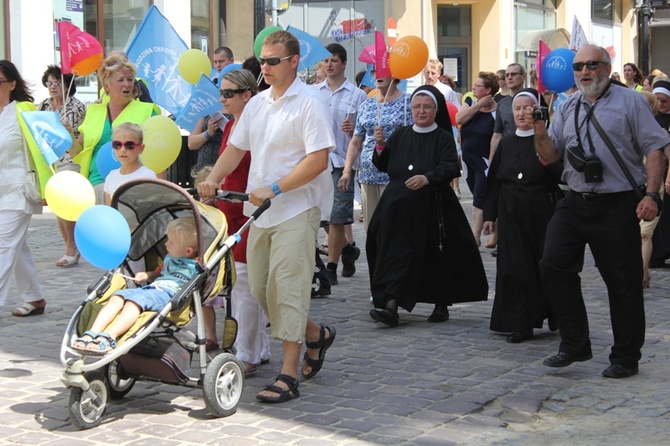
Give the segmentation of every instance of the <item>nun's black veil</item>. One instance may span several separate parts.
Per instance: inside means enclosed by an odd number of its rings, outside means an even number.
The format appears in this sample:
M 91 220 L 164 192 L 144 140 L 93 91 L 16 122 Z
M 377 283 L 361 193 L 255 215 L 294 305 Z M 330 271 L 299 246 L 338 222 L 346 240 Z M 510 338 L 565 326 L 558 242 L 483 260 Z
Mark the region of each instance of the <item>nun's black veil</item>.
M 452 125 L 446 104 L 445 96 L 435 87 L 431 85 L 422 85 L 416 89 L 412 95 L 412 100 L 416 94 L 424 90 L 429 92 L 437 99 L 437 111 L 435 121 L 437 125 L 447 131 L 453 136 L 453 132 Z

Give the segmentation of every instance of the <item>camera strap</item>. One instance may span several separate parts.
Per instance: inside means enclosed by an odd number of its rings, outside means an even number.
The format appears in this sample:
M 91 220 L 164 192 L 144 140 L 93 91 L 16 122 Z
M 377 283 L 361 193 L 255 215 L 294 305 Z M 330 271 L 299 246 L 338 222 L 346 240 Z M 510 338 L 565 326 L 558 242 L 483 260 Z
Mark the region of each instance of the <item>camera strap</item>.
M 574 118 L 574 123 L 578 145 L 582 149 L 583 145 L 580 134 L 582 126 L 586 125 L 586 133 L 587 139 L 589 143 L 589 148 L 592 154 L 595 155 L 595 150 L 589 129 L 589 124 L 593 116 L 595 105 L 592 107 L 588 107 L 585 105 L 587 112 L 585 119 L 580 126 L 578 121 L 579 117 L 579 113 L 581 104 L 581 100 L 578 100 L 575 107 Z
M 643 200 L 644 196 L 639 186 L 635 181 L 630 171 L 609 137 L 604 131 L 594 114 L 592 114 L 592 121 L 598 133 L 606 144 L 615 159 L 639 198 Z M 592 111 L 594 107 L 590 107 L 585 103 L 585 108 L 590 111 Z

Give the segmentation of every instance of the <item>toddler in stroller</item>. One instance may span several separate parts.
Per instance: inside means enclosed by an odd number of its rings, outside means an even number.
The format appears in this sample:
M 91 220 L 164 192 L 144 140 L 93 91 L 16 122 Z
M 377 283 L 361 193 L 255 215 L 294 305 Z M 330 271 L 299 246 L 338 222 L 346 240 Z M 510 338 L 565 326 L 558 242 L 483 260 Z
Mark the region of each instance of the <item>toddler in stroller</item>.
M 165 244 L 167 252 L 160 271 L 138 272 L 133 279 L 137 284 L 146 281 L 151 283 L 140 288 L 123 289 L 115 292 L 104 305 L 90 329 L 74 341 L 73 348 L 90 353 L 104 354 L 116 347 L 116 340 L 133 326 L 143 311 L 161 311 L 178 290 L 196 275 L 197 236 L 194 217 L 180 217 L 167 224 L 167 240 Z
M 228 235 L 225 215 L 219 209 L 194 201 L 191 192 L 169 182 L 156 179 L 132 180 L 120 186 L 113 195 L 111 206 L 118 209 L 132 229 L 130 250 L 122 265 L 105 273 L 91 288 L 87 297 L 76 310 L 68 323 L 61 345 L 60 359 L 65 369 L 60 380 L 71 390 L 69 405 L 70 421 L 81 430 L 99 425 L 110 401 L 120 399 L 129 393 L 136 381 L 150 381 L 202 389 L 206 406 L 213 415 L 223 417 L 235 413 L 244 387 L 244 364 L 224 347 L 224 352 L 214 356 L 207 355 L 203 306 L 220 293 L 228 297 L 235 281 L 235 271 L 231 248 L 241 239 L 241 235 L 270 205 L 269 201 L 259 208 L 236 233 Z M 147 295 L 148 289 L 136 289 L 136 280 L 145 276 L 137 271 L 157 269 L 178 276 L 179 282 L 155 308 L 134 299 L 137 294 Z M 123 313 L 119 305 L 133 309 L 133 326 L 124 333 L 125 327 L 109 321 L 109 316 L 95 316 L 107 306 L 117 322 Z M 173 232 L 175 221 L 194 221 L 196 237 L 194 242 Z M 237 325 L 235 320 L 227 317 L 224 326 L 223 344 L 233 346 Z M 216 199 L 247 200 L 248 195 L 222 191 Z M 174 270 L 169 264 L 176 260 L 194 263 L 195 267 Z M 161 277 L 156 282 L 159 288 L 171 288 Z M 107 302 L 117 295 L 115 311 Z M 131 297 L 140 306 L 128 301 Z M 172 242 L 180 246 L 173 250 Z

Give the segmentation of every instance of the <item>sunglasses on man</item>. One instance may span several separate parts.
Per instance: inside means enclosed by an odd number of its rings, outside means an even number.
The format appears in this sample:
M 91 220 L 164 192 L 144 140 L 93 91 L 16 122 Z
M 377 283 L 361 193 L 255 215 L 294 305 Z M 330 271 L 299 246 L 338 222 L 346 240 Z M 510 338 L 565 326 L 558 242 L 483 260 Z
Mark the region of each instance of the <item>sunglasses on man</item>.
M 259 61 L 261 66 L 267 63 L 267 64 L 271 66 L 275 66 L 282 62 L 282 61 L 287 60 L 291 58 L 296 55 L 288 55 L 290 56 L 281 57 L 259 58 Z
M 586 62 L 577 62 L 572 64 L 573 69 L 575 72 L 579 72 L 583 70 L 584 66 L 586 66 L 588 70 L 596 70 L 600 64 L 606 65 L 606 62 L 600 61 L 588 61 Z

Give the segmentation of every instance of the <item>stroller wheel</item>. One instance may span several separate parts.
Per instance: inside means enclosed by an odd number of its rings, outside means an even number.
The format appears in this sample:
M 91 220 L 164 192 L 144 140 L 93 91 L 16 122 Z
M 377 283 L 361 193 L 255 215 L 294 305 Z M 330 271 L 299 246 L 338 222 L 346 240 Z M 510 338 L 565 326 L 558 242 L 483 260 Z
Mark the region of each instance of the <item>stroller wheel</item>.
M 123 369 L 119 361 L 115 360 L 108 364 L 108 366 L 104 368 L 104 373 L 109 385 L 110 400 L 117 400 L 122 398 L 131 391 L 136 381 L 134 378 L 128 377 L 125 376 Z
M 224 353 L 217 356 L 209 363 L 204 377 L 203 388 L 204 399 L 207 407 L 215 416 L 224 417 L 231 415 L 236 412 L 237 406 L 240 400 L 244 386 L 244 365 L 234 356 L 228 353 Z
M 87 429 L 95 427 L 101 423 L 102 417 L 107 407 L 108 403 L 109 391 L 107 383 L 103 374 L 97 371 L 93 371 L 85 373 L 84 377 L 90 386 L 90 390 L 95 394 L 95 398 L 91 398 L 90 394 L 77 387 L 73 387 L 71 391 L 68 407 L 71 421 L 73 425 L 80 429 Z

